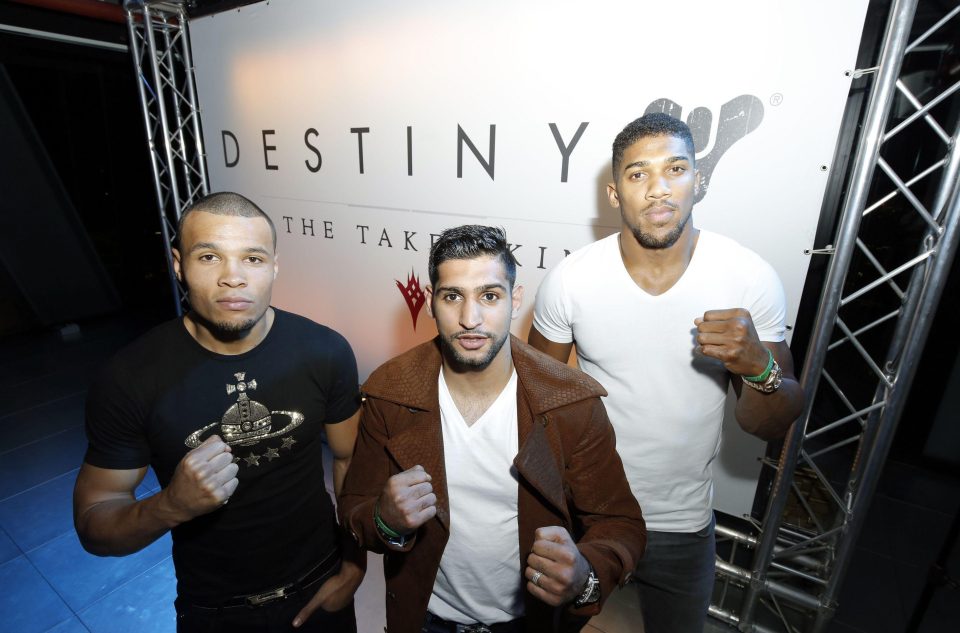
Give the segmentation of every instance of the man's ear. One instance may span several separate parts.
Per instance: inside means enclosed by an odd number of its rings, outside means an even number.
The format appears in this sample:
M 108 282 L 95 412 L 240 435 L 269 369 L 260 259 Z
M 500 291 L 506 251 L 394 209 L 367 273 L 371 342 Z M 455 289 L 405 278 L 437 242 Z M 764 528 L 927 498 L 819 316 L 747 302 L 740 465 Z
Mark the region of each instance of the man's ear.
M 522 304 L 524 291 L 524 287 L 520 285 L 515 285 L 512 292 L 512 313 L 511 318 L 517 318 L 519 310 Z
M 426 306 L 428 314 L 431 318 L 435 318 L 432 309 L 433 290 L 432 286 L 428 285 L 424 289 L 426 301 Z
M 606 187 L 607 187 L 607 193 L 609 204 L 614 208 L 619 208 L 620 204 L 619 197 L 616 187 L 615 183 L 608 183 Z
M 171 251 L 173 258 L 173 262 L 175 274 L 178 281 L 182 283 L 183 279 L 181 267 L 181 258 L 179 250 L 176 248 L 172 248 Z
M 701 191 L 702 187 L 702 174 L 698 168 L 695 172 L 694 194 L 699 195 Z

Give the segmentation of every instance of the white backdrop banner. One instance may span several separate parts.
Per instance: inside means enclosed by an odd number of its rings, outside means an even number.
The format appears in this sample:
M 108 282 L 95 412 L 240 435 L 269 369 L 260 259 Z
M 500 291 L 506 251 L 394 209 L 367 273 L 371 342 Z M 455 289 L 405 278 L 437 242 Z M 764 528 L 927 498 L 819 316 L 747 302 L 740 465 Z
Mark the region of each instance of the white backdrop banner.
M 431 236 L 444 228 L 471 222 L 504 226 L 520 265 L 517 281 L 526 287 L 526 304 L 512 331 L 525 339 L 535 292 L 545 273 L 570 251 L 619 230 L 619 213 L 606 202 L 612 140 L 625 124 L 648 111 L 665 111 L 690 123 L 705 186 L 694 212 L 695 225 L 731 236 L 765 257 L 778 270 L 787 291 L 789 325 L 795 318 L 806 272 L 832 156 L 859 44 L 867 0 L 773 1 L 641 3 L 489 0 L 485 2 L 283 0 L 204 17 L 190 23 L 211 188 L 241 192 L 262 206 L 278 226 L 280 270 L 273 304 L 323 322 L 343 333 L 355 348 L 362 380 L 382 362 L 437 333 L 422 306 Z M 763 444 L 738 432 L 727 435 L 717 466 L 717 507 L 735 515 L 750 511 Z

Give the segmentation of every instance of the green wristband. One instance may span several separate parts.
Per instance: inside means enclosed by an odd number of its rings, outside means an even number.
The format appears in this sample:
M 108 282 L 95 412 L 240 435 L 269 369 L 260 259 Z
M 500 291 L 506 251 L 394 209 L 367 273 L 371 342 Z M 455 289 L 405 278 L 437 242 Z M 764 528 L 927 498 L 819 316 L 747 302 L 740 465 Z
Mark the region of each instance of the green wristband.
M 771 372 L 775 361 L 772 352 L 767 348 L 768 356 L 768 362 L 764 371 L 760 374 L 756 376 L 742 376 L 742 379 L 746 381 L 758 383 L 766 380 Z
M 379 508 L 379 500 L 375 506 L 375 510 L 374 517 L 377 527 L 388 536 L 395 539 L 403 538 L 402 535 L 390 528 L 381 518 Z

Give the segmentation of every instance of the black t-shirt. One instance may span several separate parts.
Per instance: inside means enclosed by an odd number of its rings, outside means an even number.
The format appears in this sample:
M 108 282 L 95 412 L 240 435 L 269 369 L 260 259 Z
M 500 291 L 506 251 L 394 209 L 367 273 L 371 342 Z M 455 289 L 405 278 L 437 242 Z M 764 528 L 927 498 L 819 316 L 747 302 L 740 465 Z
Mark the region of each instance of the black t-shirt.
M 85 462 L 107 469 L 136 469 L 152 464 L 162 487 L 166 487 L 184 454 L 215 433 L 229 443 L 239 466 L 239 484 L 228 505 L 178 526 L 172 532 L 179 594 L 214 599 L 263 591 L 298 579 L 337 547 L 339 539 L 334 509 L 324 485 L 321 434 L 323 425 L 343 421 L 355 413 L 359 405 L 356 359 L 347 341 L 337 332 L 299 316 L 275 309 L 275 320 L 265 339 L 254 350 L 235 356 L 216 355 L 194 341 L 179 318 L 154 329 L 113 358 L 88 393 L 86 422 L 89 444 Z

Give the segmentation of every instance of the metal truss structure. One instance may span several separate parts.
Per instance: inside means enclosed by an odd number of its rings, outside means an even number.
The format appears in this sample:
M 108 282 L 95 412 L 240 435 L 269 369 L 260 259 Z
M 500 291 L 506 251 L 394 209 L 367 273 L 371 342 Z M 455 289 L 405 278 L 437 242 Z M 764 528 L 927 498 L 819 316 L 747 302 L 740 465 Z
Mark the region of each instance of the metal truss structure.
M 186 293 L 174 274 L 171 250 L 175 243 L 179 218 L 185 207 L 209 191 L 187 20 L 183 1 L 125 0 L 124 5 L 127 16 L 130 44 L 139 91 L 154 178 L 162 236 L 164 240 L 169 276 L 178 316 L 182 314 Z
M 838 594 L 898 424 L 957 248 L 960 211 L 960 158 L 957 123 L 960 108 L 960 83 L 919 81 L 901 71 L 911 67 L 911 56 L 931 49 L 923 43 L 953 20 L 960 20 L 960 5 L 950 9 L 928 30 L 909 42 L 917 0 L 893 1 L 876 66 L 851 73 L 872 82 L 855 155 L 848 171 L 847 190 L 832 245 L 812 252 L 831 258 L 800 380 L 808 399 L 804 412 L 791 429 L 778 458 L 765 460 L 773 480 L 762 519 L 752 519 L 754 530 L 718 526 L 717 586 L 709 614 L 744 631 L 822 632 L 836 611 Z M 918 82 L 925 93 L 915 95 L 909 86 Z M 893 118 L 890 113 L 895 103 L 901 111 Z

